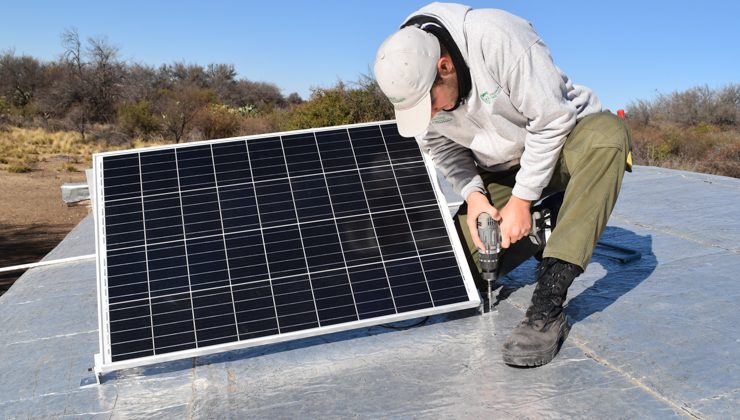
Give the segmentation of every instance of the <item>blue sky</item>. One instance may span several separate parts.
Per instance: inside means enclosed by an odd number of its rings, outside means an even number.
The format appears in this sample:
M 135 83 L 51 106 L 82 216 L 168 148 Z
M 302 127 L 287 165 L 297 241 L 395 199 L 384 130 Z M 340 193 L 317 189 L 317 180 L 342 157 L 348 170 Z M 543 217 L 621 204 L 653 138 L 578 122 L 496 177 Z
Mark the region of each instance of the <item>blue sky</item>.
M 62 52 L 60 35 L 65 29 L 76 28 L 82 39 L 103 38 L 119 48 L 121 59 L 154 65 L 178 61 L 201 64 L 218 63 L 234 64 L 241 78 L 275 83 L 286 95 L 294 91 L 307 98 L 312 87 L 330 87 L 339 80 L 356 81 L 361 74 L 369 74 L 377 47 L 408 14 L 427 3 L 423 1 L 362 0 L 286 1 L 138 1 L 47 1 L 5 1 L 0 29 L 0 51 L 14 50 L 16 55 L 30 55 L 43 60 L 56 60 Z M 552 52 L 555 61 L 575 82 L 589 86 L 598 93 L 607 108 L 624 108 L 633 100 L 654 98 L 657 93 L 668 93 L 706 84 L 713 88 L 740 82 L 740 2 L 723 0 L 685 1 L 520 1 L 466 1 L 473 7 L 494 7 L 507 10 L 532 22 Z

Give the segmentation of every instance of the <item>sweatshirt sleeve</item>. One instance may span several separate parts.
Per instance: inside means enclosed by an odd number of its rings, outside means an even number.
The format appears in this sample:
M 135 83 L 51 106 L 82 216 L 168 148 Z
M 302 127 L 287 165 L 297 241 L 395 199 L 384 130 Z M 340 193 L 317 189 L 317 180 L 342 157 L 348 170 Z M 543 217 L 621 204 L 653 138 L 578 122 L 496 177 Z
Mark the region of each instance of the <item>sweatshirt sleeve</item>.
M 527 120 L 524 152 L 519 160 L 521 168 L 518 172 L 512 194 L 522 199 L 533 200 L 539 199 L 543 190 L 548 184 L 552 176 L 562 148 L 568 135 L 576 124 L 577 110 L 575 106 L 568 98 L 568 91 L 572 86 L 567 78 L 554 63 L 547 48 L 542 41 L 538 39 L 518 57 L 503 78 L 504 89 L 508 89 L 512 103 Z
M 435 166 L 453 187 L 454 191 L 462 196 L 466 201 L 469 194 L 474 191 L 485 193 L 483 181 L 477 171 L 476 166 L 471 150 L 443 136 L 436 132 L 430 127 L 428 131 L 418 139 L 422 149 L 430 155 Z

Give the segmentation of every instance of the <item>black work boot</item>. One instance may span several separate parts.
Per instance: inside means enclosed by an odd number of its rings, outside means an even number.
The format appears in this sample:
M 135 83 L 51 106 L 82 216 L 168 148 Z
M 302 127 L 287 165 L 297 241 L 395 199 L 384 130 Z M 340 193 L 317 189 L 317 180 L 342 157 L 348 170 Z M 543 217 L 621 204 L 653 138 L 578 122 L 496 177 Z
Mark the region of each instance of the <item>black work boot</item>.
M 558 352 L 568 333 L 569 329 L 567 318 L 563 311 L 563 304 L 565 300 L 568 288 L 576 277 L 584 271 L 576 265 L 553 258 L 544 258 L 537 269 L 538 281 L 532 297 L 532 303 L 525 315 L 524 319 L 513 331 L 504 343 L 502 351 L 503 359 L 506 364 L 517 366 L 539 366 L 550 362 Z

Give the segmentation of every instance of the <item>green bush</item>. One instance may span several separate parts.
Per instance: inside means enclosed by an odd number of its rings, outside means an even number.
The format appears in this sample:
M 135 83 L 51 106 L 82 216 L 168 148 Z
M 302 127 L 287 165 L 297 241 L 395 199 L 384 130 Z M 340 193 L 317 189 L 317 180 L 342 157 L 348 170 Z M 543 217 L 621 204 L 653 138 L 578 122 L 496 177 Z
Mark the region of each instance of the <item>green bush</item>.
M 131 137 L 146 135 L 156 132 L 160 129 L 159 123 L 153 113 L 151 104 L 145 100 L 140 100 L 136 102 L 128 102 L 121 105 L 118 109 L 118 123 L 122 131 Z
M 356 88 L 349 88 L 342 81 L 332 88 L 317 88 L 312 91 L 311 97 L 308 101 L 293 107 L 280 125 L 281 130 L 289 130 L 313 128 L 393 119 L 393 111 L 390 103 L 381 92 L 375 81 L 366 76 L 358 83 Z

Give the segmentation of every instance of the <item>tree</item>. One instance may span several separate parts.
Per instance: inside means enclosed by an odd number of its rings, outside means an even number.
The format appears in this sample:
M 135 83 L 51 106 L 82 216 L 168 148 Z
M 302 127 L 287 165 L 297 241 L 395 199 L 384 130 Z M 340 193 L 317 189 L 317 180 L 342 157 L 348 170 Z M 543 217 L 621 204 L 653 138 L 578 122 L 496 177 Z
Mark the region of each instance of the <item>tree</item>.
M 43 68 L 40 62 L 31 56 L 15 56 L 14 51 L 6 51 L 0 57 L 0 96 L 4 97 L 4 102 L 9 105 L 18 109 L 22 109 L 30 105 L 36 92 L 44 84 L 43 72 Z
M 87 74 L 88 91 L 91 115 L 90 119 L 95 122 L 108 123 L 112 122 L 116 112 L 115 106 L 120 94 L 123 77 L 123 65 L 117 60 L 118 51 L 117 47 L 112 46 L 103 39 L 88 39 L 89 45 L 87 52 L 89 59 L 89 74 Z
M 219 102 L 231 106 L 238 106 L 239 100 L 238 84 L 236 79 L 237 73 L 233 65 L 229 64 L 209 64 L 206 69 L 206 78 L 207 86 L 213 90 Z
M 62 44 L 65 49 L 63 55 L 62 61 L 66 68 L 66 77 L 61 79 L 62 84 L 59 88 L 59 98 L 62 103 L 60 104 L 72 126 L 78 131 L 84 140 L 90 117 L 90 105 L 88 87 L 86 80 L 86 63 L 83 58 L 82 53 L 82 48 L 78 33 L 76 29 L 67 29 L 62 34 Z
M 242 79 L 237 82 L 238 102 L 235 106 L 240 107 L 252 105 L 263 111 L 277 107 L 282 107 L 286 106 L 285 98 L 282 95 L 279 88 L 275 85 L 271 83 L 250 81 L 246 79 Z
M 126 67 L 124 72 L 120 90 L 121 101 L 125 103 L 131 103 L 141 101 L 153 102 L 156 98 L 160 89 L 164 87 L 159 73 L 153 67 L 141 64 L 131 64 Z
M 169 83 L 172 84 L 184 83 L 202 88 L 208 88 L 208 78 L 205 69 L 201 66 L 197 64 L 188 64 L 181 62 L 176 62 L 171 65 L 164 65 L 160 67 L 160 71 Z
M 732 84 L 726 86 L 719 91 L 716 97 L 716 106 L 715 115 L 716 123 L 724 125 L 733 125 L 737 126 L 740 122 L 740 84 Z
M 68 119 L 84 139 L 88 123 L 111 123 L 116 113 L 116 101 L 120 95 L 121 82 L 123 78 L 123 67 L 117 58 L 118 50 L 101 39 L 88 39 L 89 47 L 84 51 L 76 28 L 63 31 L 62 38 L 62 43 L 65 49 L 62 60 L 67 69 L 67 77 L 62 80 L 63 85 L 60 90 L 63 109 L 75 112 L 67 112 Z
M 43 86 L 35 96 L 34 102 L 43 121 L 48 124 L 53 121 L 58 121 L 64 118 L 70 106 L 70 81 L 72 77 L 68 66 L 60 62 L 53 62 L 44 66 L 43 74 L 44 82 Z
M 293 93 L 289 94 L 286 100 L 289 105 L 298 105 L 304 102 L 301 96 L 296 92 L 291 92 Z
M 175 142 L 179 143 L 188 132 L 194 119 L 201 110 L 214 100 L 215 96 L 213 91 L 198 86 L 194 84 L 181 83 L 176 85 L 171 89 L 163 89 L 161 92 L 161 98 L 159 108 L 162 124 L 166 134 L 171 134 L 174 138 Z

